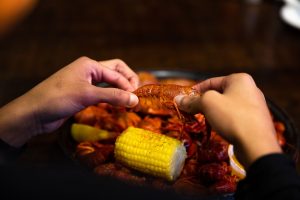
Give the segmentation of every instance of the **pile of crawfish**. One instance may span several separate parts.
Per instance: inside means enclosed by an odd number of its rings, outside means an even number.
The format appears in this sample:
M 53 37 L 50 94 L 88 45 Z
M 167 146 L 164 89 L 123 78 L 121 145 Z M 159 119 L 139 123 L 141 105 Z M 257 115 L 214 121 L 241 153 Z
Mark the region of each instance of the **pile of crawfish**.
M 88 107 L 75 115 L 75 119 L 76 123 L 87 124 L 98 128 L 107 130 L 117 136 L 125 129 L 130 126 L 138 127 L 152 131 L 158 134 L 164 134 L 178 139 L 184 142 L 187 152 L 187 157 L 185 165 L 180 176 L 176 181 L 171 183 L 154 177 L 149 176 L 125 167 L 114 161 L 114 146 L 115 138 L 99 142 L 82 142 L 77 144 L 74 155 L 79 161 L 93 169 L 96 174 L 104 176 L 110 176 L 132 184 L 149 186 L 150 185 L 156 188 L 170 190 L 186 195 L 196 195 L 223 194 L 231 193 L 235 192 L 237 183 L 240 179 L 231 173 L 231 168 L 229 164 L 228 151 L 229 144 L 215 132 L 210 130 L 209 126 L 206 122 L 205 117 L 201 114 L 189 115 L 178 110 L 173 100 L 174 96 L 179 94 L 192 95 L 200 95 L 190 87 L 196 83 L 192 80 L 180 79 L 168 79 L 159 81 L 152 75 L 148 73 L 140 73 L 141 87 L 135 91 L 140 100 L 139 104 L 136 108 L 130 109 L 114 106 L 104 103 Z M 274 123 L 281 146 L 285 144 L 284 131 L 284 125 L 280 122 L 274 122 Z

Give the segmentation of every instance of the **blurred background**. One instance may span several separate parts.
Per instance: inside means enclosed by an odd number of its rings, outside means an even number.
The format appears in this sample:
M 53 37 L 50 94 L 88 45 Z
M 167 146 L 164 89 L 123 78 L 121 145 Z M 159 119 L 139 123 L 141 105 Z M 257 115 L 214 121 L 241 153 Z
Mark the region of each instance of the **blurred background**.
M 251 74 L 267 97 L 280 107 L 285 110 L 299 128 L 300 122 L 300 75 L 300 30 L 297 26 L 297 18 L 293 18 L 296 23 L 288 21 L 282 14 L 285 2 L 278 0 L 168 0 L 161 1 L 157 0 L 75 0 L 71 1 L 51 0 L 0 0 L 0 65 L 0 106 L 17 97 L 59 69 L 81 56 L 86 56 L 98 60 L 117 58 L 124 60 L 133 70 L 184 70 L 216 75 L 224 75 L 235 72 L 247 72 Z M 41 158 L 30 157 L 30 159 L 53 159 L 48 156 Z M 47 141 L 51 140 L 55 141 L 54 136 L 48 136 Z M 40 145 L 39 148 L 49 148 L 46 146 Z

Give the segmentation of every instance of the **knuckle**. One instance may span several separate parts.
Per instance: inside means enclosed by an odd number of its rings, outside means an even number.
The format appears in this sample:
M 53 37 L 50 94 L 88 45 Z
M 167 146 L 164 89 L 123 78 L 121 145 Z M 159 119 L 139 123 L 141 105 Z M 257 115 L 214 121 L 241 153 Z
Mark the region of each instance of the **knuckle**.
M 237 73 L 236 75 L 235 73 L 235 78 L 236 78 L 241 81 L 248 82 L 250 81 L 253 82 L 253 79 L 251 75 L 247 73 Z
M 90 57 L 84 56 L 82 56 L 78 58 L 78 61 L 81 62 L 85 62 L 92 59 L 88 58 Z
M 98 63 L 94 60 L 86 56 L 81 56 L 83 57 L 78 58 L 78 62 L 82 65 L 85 66 L 89 66 L 97 64 Z
M 124 61 L 119 58 L 114 58 L 113 60 L 118 63 L 124 63 Z
M 113 61 L 118 64 L 116 66 L 120 68 L 124 68 L 125 67 L 126 69 L 127 65 L 123 60 L 122 60 L 118 58 L 113 59 Z

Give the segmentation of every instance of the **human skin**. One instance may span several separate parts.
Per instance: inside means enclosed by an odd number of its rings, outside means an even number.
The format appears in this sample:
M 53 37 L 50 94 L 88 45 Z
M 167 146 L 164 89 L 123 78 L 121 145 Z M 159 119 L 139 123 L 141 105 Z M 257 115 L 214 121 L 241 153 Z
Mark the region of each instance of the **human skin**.
M 83 57 L 76 60 L 67 66 L 63 68 L 42 82 L 26 93 L 6 105 L 0 109 L 0 139 L 15 147 L 20 147 L 35 135 L 52 132 L 61 126 L 66 119 L 81 110 L 90 105 L 96 104 L 100 102 L 106 102 L 115 105 L 130 107 L 135 106 L 138 102 L 138 97 L 130 92 L 137 88 L 138 84 L 138 77 L 123 61 L 116 59 L 98 62 L 87 57 Z M 106 82 L 118 88 L 103 88 L 95 86 L 94 83 Z
M 194 88 L 203 94 L 198 97 L 182 96 L 175 97 L 175 101 L 180 109 L 190 113 L 195 113 L 202 112 L 214 130 L 221 134 L 227 141 L 234 145 L 237 156 L 246 169 L 257 159 L 265 155 L 273 153 L 282 153 L 282 151 L 275 136 L 275 130 L 270 113 L 267 106 L 266 101 L 262 92 L 256 85 L 253 79 L 250 75 L 243 73 L 220 77 L 217 77 L 206 80 L 194 86 Z

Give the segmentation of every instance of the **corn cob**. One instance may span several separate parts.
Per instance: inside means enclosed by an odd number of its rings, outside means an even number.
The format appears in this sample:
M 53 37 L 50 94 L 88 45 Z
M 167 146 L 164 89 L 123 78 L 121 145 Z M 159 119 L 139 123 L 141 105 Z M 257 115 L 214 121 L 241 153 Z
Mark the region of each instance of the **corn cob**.
M 186 150 L 182 142 L 176 139 L 169 137 L 165 135 L 159 134 L 146 130 L 138 128 L 128 127 L 117 139 L 115 145 L 115 157 L 117 161 L 127 166 L 142 172 L 155 176 L 163 178 L 167 180 L 172 181 L 176 179 L 180 174 L 185 162 L 186 154 Z

